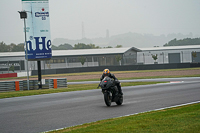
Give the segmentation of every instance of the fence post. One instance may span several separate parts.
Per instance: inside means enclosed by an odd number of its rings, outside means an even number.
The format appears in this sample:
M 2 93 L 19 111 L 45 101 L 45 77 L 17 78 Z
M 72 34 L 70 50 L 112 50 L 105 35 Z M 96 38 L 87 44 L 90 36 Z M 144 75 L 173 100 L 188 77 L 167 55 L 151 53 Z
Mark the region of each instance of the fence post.
M 15 81 L 15 91 L 19 91 L 20 90 L 19 81 Z
M 53 79 L 54 87 L 54 89 L 57 88 L 57 79 Z

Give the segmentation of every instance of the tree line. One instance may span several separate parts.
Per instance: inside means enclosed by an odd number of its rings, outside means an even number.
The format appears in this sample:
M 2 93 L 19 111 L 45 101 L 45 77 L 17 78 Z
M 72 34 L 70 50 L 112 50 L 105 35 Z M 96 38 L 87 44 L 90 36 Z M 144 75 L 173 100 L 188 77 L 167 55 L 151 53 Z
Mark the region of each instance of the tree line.
M 200 38 L 192 38 L 194 39 L 190 38 L 188 38 L 177 40 L 176 38 L 170 41 L 164 45 L 162 46 L 177 46 L 192 45 L 200 45 Z
M 21 43 L 17 45 L 13 43 L 9 44 L 11 45 L 7 45 L 3 42 L 0 42 L 0 52 L 13 52 L 24 51 L 24 45 L 25 44 Z
M 65 50 L 80 49 L 100 49 L 101 47 L 97 46 L 94 45 L 96 44 L 89 44 L 79 43 L 74 45 L 74 48 L 72 45 L 65 43 L 66 44 L 62 44 L 58 46 L 52 45 L 52 50 Z M 17 44 L 17 45 L 13 43 L 12 43 L 9 45 L 5 44 L 4 42 L 0 42 L 0 52 L 17 52 L 24 51 L 24 43 Z M 122 47 L 122 45 L 117 45 L 116 48 L 118 48 Z M 110 46 L 106 47 L 103 47 L 104 48 L 114 48 Z
M 87 44 L 81 43 L 75 44 L 73 47 L 71 44 L 65 43 L 63 44 L 62 44 L 58 46 L 52 45 L 52 50 L 64 50 L 81 49 L 100 49 L 101 47 L 97 46 L 94 44 Z M 176 46 L 193 45 L 200 45 L 200 38 L 188 38 L 177 40 L 176 38 L 163 45 L 164 47 L 167 46 Z M 22 43 L 15 45 L 17 44 L 12 43 L 9 45 L 5 44 L 4 42 L 0 42 L 0 52 L 15 52 L 24 51 L 24 44 Z M 122 45 L 118 45 L 114 48 L 118 48 L 122 47 Z M 108 46 L 106 47 L 102 47 L 104 48 L 113 48 L 112 46 Z
M 72 45 L 65 43 L 66 44 L 62 44 L 58 46 L 54 46 L 53 44 L 52 49 L 53 50 L 63 50 L 78 49 L 100 49 L 101 47 L 99 46 L 94 45 L 96 44 L 89 44 L 79 43 L 74 45 L 74 48 Z M 121 45 L 117 45 L 115 48 L 119 48 L 123 46 Z M 103 47 L 104 48 L 113 48 L 112 46 L 106 46 L 108 47 Z

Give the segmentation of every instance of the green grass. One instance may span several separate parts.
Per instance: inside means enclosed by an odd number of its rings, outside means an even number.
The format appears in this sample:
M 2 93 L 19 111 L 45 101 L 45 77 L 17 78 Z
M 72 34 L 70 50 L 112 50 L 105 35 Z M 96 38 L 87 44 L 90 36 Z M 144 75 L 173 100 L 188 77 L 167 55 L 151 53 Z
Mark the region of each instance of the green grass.
M 123 117 L 104 120 L 85 124 L 67 128 L 57 131 L 53 131 L 50 133 L 105 133 L 110 133 L 108 132 L 117 133 L 144 133 L 145 132 L 152 133 L 200 133 L 200 103 L 196 104 L 184 106 L 168 109 L 157 111 L 153 111 L 145 113 L 142 113 L 135 115 Z
M 51 89 L 32 90 L 26 91 L 19 91 L 5 92 L 1 92 L 0 95 L 0 99 L 5 98 L 17 97 L 26 96 L 36 95 L 45 94 L 57 93 L 64 92 L 75 91 L 86 90 L 97 89 L 98 84 L 82 84 L 78 85 L 78 84 L 76 85 L 68 85 L 68 87 L 67 88 Z M 128 82 L 126 83 L 122 83 L 122 86 L 127 86 L 144 85 L 151 84 L 162 83 L 166 83 L 164 82 Z

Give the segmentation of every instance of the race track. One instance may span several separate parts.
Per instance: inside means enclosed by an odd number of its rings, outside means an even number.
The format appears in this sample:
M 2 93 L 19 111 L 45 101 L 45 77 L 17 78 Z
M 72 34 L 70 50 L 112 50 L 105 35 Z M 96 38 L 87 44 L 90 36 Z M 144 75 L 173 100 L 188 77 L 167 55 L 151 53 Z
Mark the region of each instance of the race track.
M 149 85 L 129 87 L 123 87 L 124 97 L 124 102 L 122 106 L 118 106 L 113 102 L 111 107 L 107 107 L 104 102 L 102 93 L 100 89 L 96 90 L 69 92 L 50 94 L 31 96 L 12 98 L 0 99 L 0 132 L 7 133 L 14 133 L 12 132 L 21 133 L 31 133 L 42 132 L 62 128 L 85 123 L 111 118 L 128 115 L 171 106 L 200 101 L 200 85 L 199 78 L 185 78 L 184 81 L 179 79 L 175 80 L 176 82 L 161 84 L 153 85 Z

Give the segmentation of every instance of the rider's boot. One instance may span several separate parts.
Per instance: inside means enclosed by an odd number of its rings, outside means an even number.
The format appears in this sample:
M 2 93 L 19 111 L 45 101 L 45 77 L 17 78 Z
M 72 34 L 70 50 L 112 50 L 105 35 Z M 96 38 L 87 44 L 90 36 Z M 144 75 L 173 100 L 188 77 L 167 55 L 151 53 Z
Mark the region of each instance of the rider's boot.
M 118 86 L 119 94 L 123 95 L 122 90 L 120 85 Z

